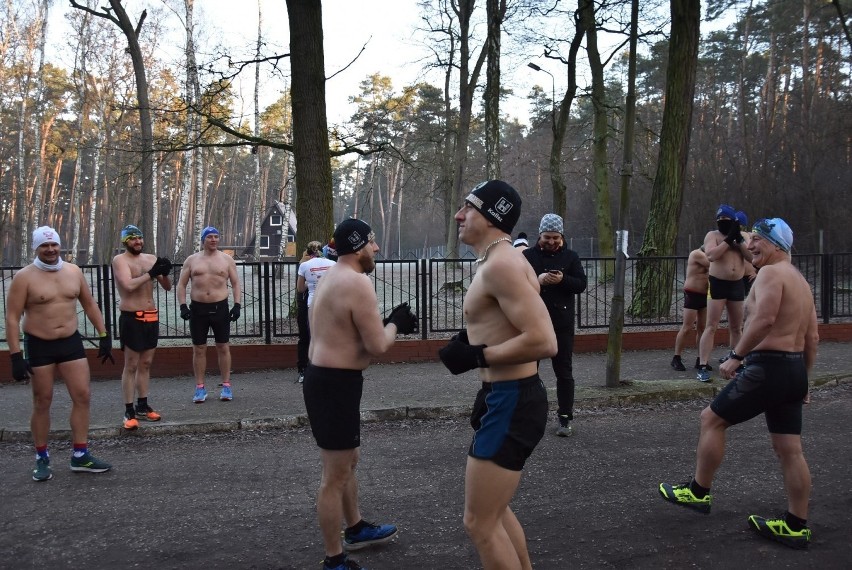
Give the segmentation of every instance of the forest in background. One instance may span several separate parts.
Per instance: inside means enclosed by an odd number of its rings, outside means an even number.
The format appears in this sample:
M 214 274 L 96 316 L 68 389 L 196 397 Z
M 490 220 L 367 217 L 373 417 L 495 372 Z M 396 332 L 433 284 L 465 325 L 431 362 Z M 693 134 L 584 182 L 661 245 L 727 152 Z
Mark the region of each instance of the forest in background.
M 7 0 L 0 9 L 0 239 L 4 266 L 25 263 L 30 257 L 29 232 L 42 223 L 57 227 L 71 259 L 79 263 L 107 263 L 115 252 L 119 229 L 151 212 L 149 250 L 181 260 L 194 251 L 201 226 L 214 225 L 223 232 L 223 243 L 243 248 L 253 239 L 263 214 L 275 200 L 295 204 L 313 199 L 311 188 L 300 189 L 293 162 L 293 123 L 287 54 L 265 54 L 262 39 L 269 32 L 259 25 L 256 53 L 231 54 L 221 45 L 194 51 L 198 30 L 191 17 L 192 0 L 154 2 L 110 1 L 127 9 L 147 74 L 149 104 L 139 105 L 139 80 L 122 27 L 78 8 L 67 13 L 73 31 L 64 45 L 46 49 L 44 28 L 51 0 Z M 688 154 L 674 250 L 682 256 L 702 241 L 721 202 L 746 211 L 751 221 L 764 216 L 783 216 L 795 230 L 795 252 L 851 251 L 852 234 L 847 227 L 852 189 L 852 44 L 843 18 L 852 2 L 807 0 L 723 1 L 701 2 L 704 20 L 732 22 L 700 36 Z M 475 65 L 485 46 L 485 14 L 468 1 L 475 25 L 461 30 L 452 1 L 422 0 L 423 25 L 416 33 L 432 57 L 415 64 L 445 72 L 446 83 L 398 85 L 380 72 L 364 78 L 359 92 L 350 94 L 358 109 L 347 123 L 329 126 L 334 221 L 357 215 L 375 228 L 384 257 L 447 244 L 452 205 L 444 204 L 448 162 L 461 143 L 455 138 L 460 120 L 459 72 L 465 59 Z M 625 229 L 631 233 L 630 252 L 638 251 L 648 218 L 659 156 L 669 54 L 668 2 L 641 2 L 633 174 Z M 543 74 L 542 85 L 529 92 L 529 122 L 501 114 L 499 124 L 499 173 L 524 196 L 523 214 L 517 228 L 535 236 L 540 216 L 555 209 L 548 165 L 558 111 L 564 98 Z M 594 168 L 596 104 L 591 81 L 580 74 L 560 156 L 566 203 L 565 232 L 582 256 L 600 255 L 600 179 Z M 502 66 L 536 61 L 551 74 L 566 74 L 579 11 L 576 2 L 508 1 L 502 23 Z M 605 192 L 612 198 L 605 214 L 615 218 L 625 125 L 627 2 L 594 2 L 594 25 L 603 48 L 606 171 Z M 468 85 L 472 103 L 464 166 L 454 180 L 468 189 L 487 177 L 489 144 L 483 102 L 486 83 L 483 75 Z M 256 74 L 264 84 L 275 82 L 283 96 L 246 121 L 246 105 L 232 87 L 237 73 Z M 142 106 L 151 113 L 153 202 L 146 203 L 142 190 L 144 137 L 138 117 Z M 156 57 L 156 45 L 182 29 L 186 56 L 175 62 Z M 56 49 L 73 54 L 71 70 L 48 59 Z M 466 34 L 470 52 L 462 53 L 456 39 Z M 79 2 L 97 11 L 97 2 Z M 306 241 L 327 236 L 299 236 Z

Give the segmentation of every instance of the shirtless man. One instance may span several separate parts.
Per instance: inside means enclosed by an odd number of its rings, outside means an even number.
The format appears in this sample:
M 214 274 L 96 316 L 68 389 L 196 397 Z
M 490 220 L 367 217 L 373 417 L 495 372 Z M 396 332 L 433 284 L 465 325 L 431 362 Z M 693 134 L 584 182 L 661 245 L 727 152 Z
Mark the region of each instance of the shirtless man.
M 60 239 L 55 230 L 44 225 L 33 232 L 32 246 L 36 254 L 34 261 L 16 273 L 10 286 L 6 302 L 6 329 L 13 376 L 18 381 L 31 380 L 33 399 L 31 430 L 36 451 L 36 466 L 32 473 L 33 480 L 39 482 L 53 478 L 48 449 L 48 439 L 50 428 L 50 414 L 55 376 L 62 376 L 72 402 L 70 417 L 73 450 L 70 467 L 73 472 L 103 473 L 111 469 L 111 465 L 92 456 L 88 451 L 87 445 L 90 416 L 90 371 L 78 325 L 77 308 L 78 301 L 100 337 L 98 357 L 104 364 L 108 358 L 114 362 L 111 353 L 111 340 L 99 308 L 79 267 L 63 261 L 60 255 Z M 23 355 L 19 335 L 22 323 L 27 359 Z
M 334 233 L 338 258 L 336 264 L 326 270 L 316 289 L 309 315 L 311 335 L 308 364 L 304 374 L 303 394 L 312 432 L 321 451 L 322 476 L 317 498 L 317 512 L 326 554 L 323 569 L 356 570 L 362 567 L 344 553 L 392 540 L 398 532 L 396 525 L 369 523 L 363 520 L 359 507 L 357 481 L 355 471 L 359 458 L 360 434 L 360 404 L 363 382 L 362 372 L 369 365 L 371 357 L 383 354 L 394 344 L 397 334 L 410 334 L 415 328 L 417 320 L 406 303 L 396 306 L 383 321 L 376 309 L 378 302 L 373 284 L 367 275 L 375 269 L 375 255 L 379 250 L 370 227 L 361 220 L 349 219 L 339 224 Z M 342 545 L 340 527 L 345 519 L 346 526 Z
M 196 386 L 193 399 L 193 403 L 203 403 L 207 397 L 205 382 L 207 341 L 209 330 L 213 330 L 222 382 L 220 400 L 229 401 L 233 399 L 230 377 L 231 371 L 231 359 L 229 345 L 230 323 L 239 319 L 241 310 L 241 289 L 234 258 L 218 250 L 220 235 L 216 227 L 208 226 L 201 231 L 201 243 L 202 249 L 185 260 L 178 281 L 177 295 L 181 317 L 189 322 L 193 348 L 193 368 Z M 186 286 L 191 283 L 191 307 L 186 305 Z M 232 308 L 228 310 L 229 282 L 233 293 L 234 302 Z
M 144 237 L 140 229 L 131 224 L 121 230 L 121 242 L 125 248 L 125 252 L 114 257 L 112 261 L 113 274 L 120 297 L 119 337 L 124 355 L 124 367 L 122 375 L 122 389 L 125 407 L 123 429 L 134 430 L 140 426 L 138 420 L 159 421 L 162 416 L 148 404 L 150 370 L 158 340 L 159 330 L 158 310 L 153 299 L 154 282 L 158 282 L 168 292 L 173 287 L 169 275 L 173 264 L 167 259 L 143 253 Z M 138 397 L 135 409 L 133 403 L 135 393 Z
M 671 363 L 672 368 L 678 371 L 684 371 L 685 367 L 682 361 L 681 354 L 688 337 L 695 330 L 695 342 L 697 347 L 705 327 L 706 317 L 708 279 L 710 262 L 704 252 L 703 246 L 690 252 L 687 263 L 686 275 L 683 288 L 684 296 L 683 321 L 681 327 L 676 336 L 675 353 Z M 695 367 L 699 368 L 699 357 L 696 357 Z
M 743 278 L 745 270 L 745 264 L 751 261 L 751 257 L 735 217 L 736 213 L 732 207 L 724 204 L 718 208 L 716 215 L 717 229 L 707 233 L 703 245 L 705 253 L 710 261 L 709 279 L 710 291 L 706 325 L 699 344 L 699 369 L 696 378 L 703 383 L 711 380 L 708 364 L 714 345 L 714 339 L 723 310 L 727 309 L 730 346 L 735 347 L 742 333 L 744 290 Z
M 463 308 L 468 329 L 458 334 L 439 353 L 442 361 L 454 375 L 478 368 L 482 386 L 474 403 L 471 420 L 475 435 L 468 452 L 465 480 L 464 524 L 485 569 L 531 569 L 531 564 L 523 529 L 509 505 L 517 488 L 525 462 L 545 433 L 548 411 L 546 390 L 537 373 L 537 362 L 557 354 L 557 342 L 548 312 L 540 296 L 540 286 L 533 268 L 520 251 L 512 247 L 511 232 L 520 215 L 521 198 L 511 186 L 499 180 L 492 180 L 474 187 L 456 216 L 460 241 L 473 247 L 479 256 L 477 271 L 465 296 Z
M 706 513 L 710 512 L 711 503 L 710 486 L 724 456 L 726 429 L 764 413 L 773 449 L 779 458 L 787 500 L 787 512 L 776 520 L 753 515 L 749 517 L 749 525 L 761 535 L 797 549 L 807 549 L 812 533 L 806 526 L 811 483 L 809 469 L 803 454 L 801 441 L 802 405 L 808 391 L 808 377 L 816 357 L 818 341 L 817 317 L 812 292 L 808 283 L 791 262 L 789 253 L 793 242 L 793 232 L 781 218 L 760 220 L 755 226 L 748 245 L 754 264 L 760 268 L 746 306 L 748 317 L 743 335 L 735 346 L 729 359 L 720 366 L 720 374 L 731 381 L 702 413 L 695 474 L 691 482 L 681 485 L 660 484 L 659 490 L 665 500 Z

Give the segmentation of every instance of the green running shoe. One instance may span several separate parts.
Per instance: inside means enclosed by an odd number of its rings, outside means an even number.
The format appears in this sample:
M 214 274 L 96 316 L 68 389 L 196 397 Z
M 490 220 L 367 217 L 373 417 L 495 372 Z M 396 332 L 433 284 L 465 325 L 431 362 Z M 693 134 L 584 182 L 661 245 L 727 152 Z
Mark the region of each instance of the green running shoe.
M 49 481 L 53 477 L 52 470 L 49 464 L 50 462 L 49 457 L 40 458 L 40 456 L 36 461 L 36 466 L 32 473 L 32 479 L 37 482 Z
M 80 457 L 76 457 L 72 456 L 70 464 L 70 469 L 75 472 L 102 473 L 111 470 L 111 465 L 94 457 L 90 453 L 86 453 Z
M 694 495 L 690 488 L 688 483 L 680 485 L 672 485 L 662 482 L 659 486 L 659 491 L 663 498 L 667 501 L 695 510 L 704 514 L 710 514 L 711 508 L 712 497 L 709 493 L 704 497 L 700 499 Z
M 804 528 L 799 531 L 792 531 L 783 516 L 776 519 L 768 519 L 755 515 L 751 515 L 748 520 L 751 527 L 755 529 L 761 536 L 779 542 L 784 545 L 795 549 L 807 549 L 811 538 L 811 530 L 808 528 Z

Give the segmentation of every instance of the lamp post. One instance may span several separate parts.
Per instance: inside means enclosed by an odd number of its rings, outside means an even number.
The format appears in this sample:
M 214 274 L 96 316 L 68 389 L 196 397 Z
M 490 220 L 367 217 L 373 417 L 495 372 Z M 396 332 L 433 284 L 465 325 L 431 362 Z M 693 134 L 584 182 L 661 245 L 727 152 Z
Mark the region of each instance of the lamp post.
M 542 68 L 535 63 L 529 62 L 528 67 L 536 71 L 540 71 L 546 73 L 551 77 L 552 85 L 552 110 L 551 114 L 552 118 L 552 127 L 555 133 L 555 79 L 552 73 Z

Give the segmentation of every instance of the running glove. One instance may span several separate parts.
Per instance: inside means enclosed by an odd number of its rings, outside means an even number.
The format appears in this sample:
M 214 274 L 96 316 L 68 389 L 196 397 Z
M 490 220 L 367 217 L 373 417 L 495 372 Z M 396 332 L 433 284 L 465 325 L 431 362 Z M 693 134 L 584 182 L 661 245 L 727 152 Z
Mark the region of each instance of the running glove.
M 114 364 L 115 362 L 114 358 L 111 353 L 112 349 L 112 341 L 108 329 L 99 339 L 99 348 L 97 356 L 104 365 L 108 359 Z
M 724 241 L 732 247 L 738 246 L 738 245 L 743 243 L 744 239 L 741 233 L 741 229 L 739 223 L 734 221 Z
M 10 354 L 12 373 L 13 378 L 17 381 L 22 381 L 29 380 L 33 373 L 33 371 L 27 359 L 24 359 L 21 351 L 16 353 Z
M 395 325 L 399 334 L 411 334 L 415 329 L 417 325 L 417 316 L 411 311 L 408 303 L 404 302 L 392 309 L 388 316 L 383 319 L 383 324 L 386 325 L 392 323 Z
M 484 355 L 484 348 L 488 345 L 470 345 L 466 330 L 462 330 L 456 335 L 452 337 L 450 343 L 438 351 L 441 360 L 451 373 L 455 375 L 477 368 L 485 368 L 489 366 L 486 361 Z
M 241 312 L 241 303 L 234 303 L 229 313 L 230 321 L 233 322 L 237 321 L 239 319 Z
M 153 279 L 160 275 L 164 276 L 169 274 L 172 268 L 172 263 L 169 259 L 158 256 L 154 264 L 148 272 L 149 276 Z
M 190 319 L 191 315 L 191 312 L 188 306 L 185 303 L 180 305 L 180 315 L 182 319 L 186 320 Z

